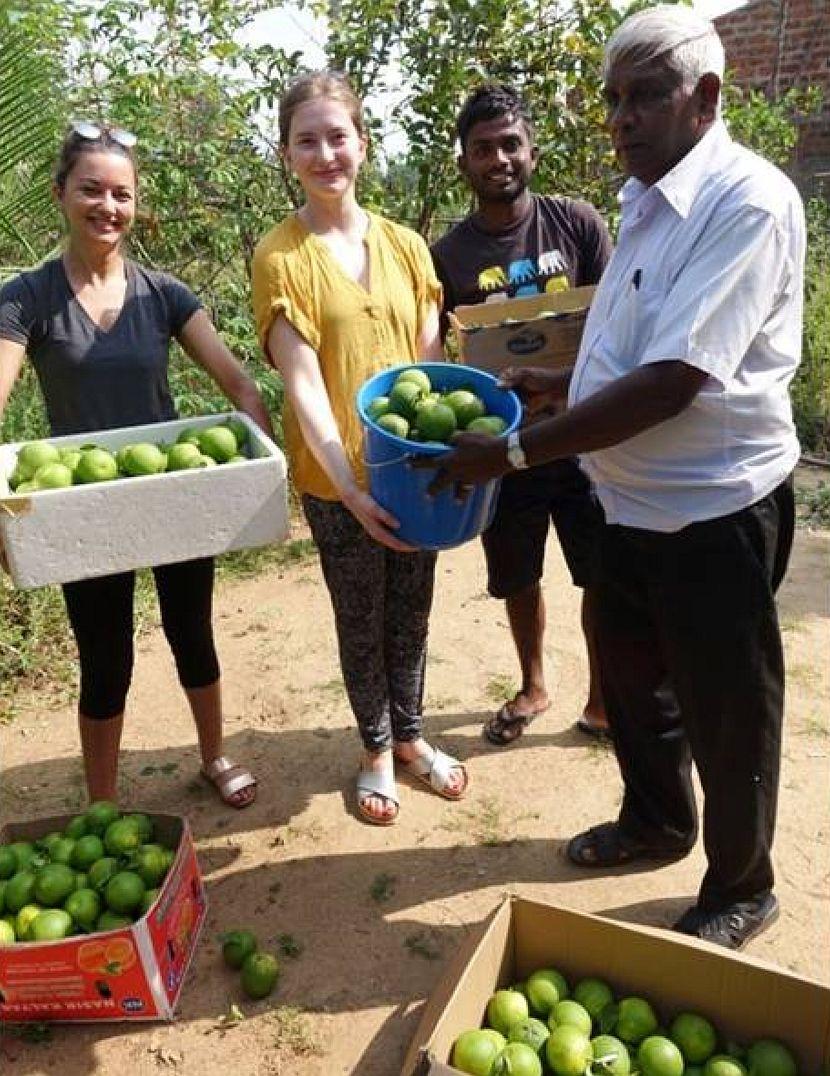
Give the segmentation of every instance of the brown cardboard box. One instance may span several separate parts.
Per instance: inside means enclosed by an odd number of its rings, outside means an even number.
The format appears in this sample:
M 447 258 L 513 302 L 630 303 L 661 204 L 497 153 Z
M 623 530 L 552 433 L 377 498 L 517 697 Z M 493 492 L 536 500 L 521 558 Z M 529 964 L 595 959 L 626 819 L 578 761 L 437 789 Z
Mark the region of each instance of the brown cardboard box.
M 448 1060 L 454 1040 L 462 1031 L 481 1026 L 488 998 L 498 988 L 520 981 L 539 968 L 552 965 L 562 972 L 572 985 L 582 977 L 595 976 L 607 980 L 616 996 L 639 995 L 648 998 L 665 1021 L 681 1011 L 696 1011 L 710 1019 L 724 1038 L 746 1043 L 761 1037 L 777 1038 L 788 1044 L 800 1059 L 800 1076 L 813 1076 L 830 1063 L 830 987 L 761 962 L 665 931 L 617 922 L 518 897 L 509 897 L 498 907 L 477 936 L 464 948 L 428 1001 L 403 1065 L 402 1076 L 459 1076 Z
M 191 962 L 206 915 L 206 900 L 189 825 L 183 817 L 148 813 L 154 824 L 156 840 L 176 850 L 176 857 L 149 912 L 130 927 L 47 942 L 0 946 L 0 1022 L 89 1022 L 135 1020 L 172 1020 L 186 973 Z M 61 815 L 26 823 L 14 823 L 0 829 L 0 844 L 25 839 L 35 839 L 65 827 L 72 815 Z
M 496 373 L 508 365 L 533 365 L 559 368 L 572 366 L 576 359 L 589 306 L 595 290 L 594 285 L 489 303 L 459 306 L 448 316 L 458 341 L 460 358 L 463 363 Z

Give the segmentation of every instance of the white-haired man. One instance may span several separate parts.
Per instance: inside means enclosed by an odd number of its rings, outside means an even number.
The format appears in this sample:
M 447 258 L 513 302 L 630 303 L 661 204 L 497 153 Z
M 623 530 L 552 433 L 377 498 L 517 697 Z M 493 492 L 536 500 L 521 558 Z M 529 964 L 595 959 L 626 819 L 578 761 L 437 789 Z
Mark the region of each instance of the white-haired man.
M 629 178 L 621 192 L 622 222 L 618 244 L 592 305 L 573 376 L 518 370 L 504 380 L 524 394 L 530 408 L 568 393 L 569 409 L 563 415 L 525 427 L 511 446 L 464 434 L 456 451 L 440 460 L 435 489 L 508 472 L 521 454 L 532 464 L 578 452 L 605 511 L 597 592 L 597 633 L 603 688 L 625 791 L 619 817 L 573 837 L 566 853 L 579 867 L 610 868 L 641 859 L 668 860 L 687 854 L 698 834 L 690 764 L 697 766 L 704 794 L 703 836 L 708 865 L 696 902 L 675 924 L 676 929 L 737 950 L 778 917 L 771 857 L 778 785 L 784 684 L 782 649 L 773 596 L 787 565 L 795 522 L 791 475 L 799 454 L 787 390 L 800 357 L 805 232 L 801 199 L 788 179 L 766 161 L 732 142 L 718 114 L 724 50 L 712 24 L 682 6 L 660 5 L 628 17 L 607 43 L 604 70 L 609 132 L 618 158 Z

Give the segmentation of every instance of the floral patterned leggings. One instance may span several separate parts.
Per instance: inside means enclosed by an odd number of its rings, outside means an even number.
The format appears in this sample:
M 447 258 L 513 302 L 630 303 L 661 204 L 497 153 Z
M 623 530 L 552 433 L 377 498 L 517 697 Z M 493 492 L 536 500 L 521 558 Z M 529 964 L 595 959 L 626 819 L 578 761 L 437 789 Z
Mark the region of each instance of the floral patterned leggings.
M 429 613 L 432 603 L 436 554 L 431 552 L 397 553 L 374 541 L 342 503 L 304 495 L 301 503 L 320 554 L 323 573 L 333 604 L 341 667 L 346 689 L 364 746 L 373 753 L 391 746 L 393 740 L 401 742 L 416 740 L 421 733 Z

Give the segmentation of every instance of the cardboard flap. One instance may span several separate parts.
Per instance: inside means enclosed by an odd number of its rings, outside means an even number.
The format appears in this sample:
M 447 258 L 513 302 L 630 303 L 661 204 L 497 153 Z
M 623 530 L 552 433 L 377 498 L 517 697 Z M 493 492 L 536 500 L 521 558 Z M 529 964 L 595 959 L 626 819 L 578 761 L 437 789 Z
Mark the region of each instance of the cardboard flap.
M 561 291 L 517 298 L 496 302 L 459 306 L 449 313 L 449 319 L 455 328 L 463 332 L 474 331 L 474 327 L 496 326 L 506 319 L 519 322 L 534 319 L 546 315 L 564 315 L 584 312 L 589 307 L 596 288 L 591 285 Z

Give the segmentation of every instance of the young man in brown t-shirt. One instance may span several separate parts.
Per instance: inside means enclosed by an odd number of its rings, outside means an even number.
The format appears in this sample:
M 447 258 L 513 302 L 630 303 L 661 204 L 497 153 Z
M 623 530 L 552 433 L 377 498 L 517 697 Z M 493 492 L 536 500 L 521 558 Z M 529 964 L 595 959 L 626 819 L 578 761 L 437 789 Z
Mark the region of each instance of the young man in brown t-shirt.
M 433 245 L 432 254 L 444 291 L 444 329 L 447 312 L 457 306 L 597 283 L 611 254 L 611 241 L 604 222 L 592 206 L 568 198 L 534 195 L 528 189 L 538 156 L 529 115 L 520 96 L 508 86 L 488 83 L 470 95 L 458 116 L 459 167 L 476 196 L 477 209 Z M 576 459 L 567 459 L 504 476 L 494 521 L 483 537 L 488 570 L 488 588 L 491 596 L 504 598 L 522 673 L 521 690 L 484 725 L 485 736 L 495 744 L 506 745 L 516 740 L 533 717 L 550 706 L 543 670 L 544 601 L 541 586 L 546 538 L 552 519 L 574 584 L 583 588 L 582 619 L 590 666 L 589 696 L 578 725 L 585 732 L 602 736 L 607 730 L 593 642 L 591 576 L 599 509 Z

